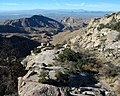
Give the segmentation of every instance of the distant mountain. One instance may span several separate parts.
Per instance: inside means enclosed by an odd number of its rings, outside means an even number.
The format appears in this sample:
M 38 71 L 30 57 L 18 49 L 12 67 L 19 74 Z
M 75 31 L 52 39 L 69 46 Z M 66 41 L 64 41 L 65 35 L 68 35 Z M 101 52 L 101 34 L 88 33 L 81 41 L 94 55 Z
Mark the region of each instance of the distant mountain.
M 13 20 L 8 20 L 3 23 L 6 25 L 10 25 L 16 27 L 40 27 L 55 28 L 62 29 L 64 26 L 60 23 L 54 20 L 47 17 L 45 17 L 41 15 L 35 15 L 29 18 L 24 18 Z
M 70 30 L 71 32 L 75 30 L 77 30 L 84 27 L 87 27 L 88 23 L 88 21 L 90 20 L 81 18 L 67 17 L 63 17 L 61 21 L 65 26 L 64 30 Z
M 52 10 L 38 9 L 35 9 L 31 10 L 23 10 L 9 11 L 0 11 L 0 20 L 15 19 L 22 18 L 34 15 L 36 14 L 37 15 L 41 14 L 45 16 L 53 18 L 57 20 L 58 20 L 63 17 L 64 17 L 68 16 L 67 17 L 71 16 L 76 17 L 88 18 L 95 17 L 100 17 L 106 14 L 113 13 L 110 11 L 90 11 L 82 9 L 56 9 Z
M 52 10 L 44 9 L 34 9 L 30 10 L 23 10 L 9 11 L 0 11 L 0 13 L 5 14 L 30 14 L 34 15 L 32 14 L 45 13 L 52 13 L 63 12 L 94 12 L 92 13 L 96 12 L 94 13 L 100 12 L 98 13 L 102 12 L 100 13 L 111 12 L 113 11 L 90 11 L 82 9 L 50 9 Z M 61 13 L 61 14 L 62 14 L 63 13 Z
M 23 32 L 30 33 L 46 33 L 53 32 L 52 34 L 56 33 L 60 31 L 62 31 L 62 30 L 64 27 L 64 25 L 57 21 L 41 15 L 33 15 L 32 17 L 28 18 L 24 18 L 12 20 L 6 20 L 6 21 L 2 23 L 4 25 L 2 29 L 5 29 L 2 31 L 6 31 L 11 32 L 13 28 L 13 34 L 16 30 L 17 33 L 23 33 L 19 31 L 22 30 Z M 8 26 L 7 27 L 9 26 L 9 28 L 4 28 L 4 27 Z

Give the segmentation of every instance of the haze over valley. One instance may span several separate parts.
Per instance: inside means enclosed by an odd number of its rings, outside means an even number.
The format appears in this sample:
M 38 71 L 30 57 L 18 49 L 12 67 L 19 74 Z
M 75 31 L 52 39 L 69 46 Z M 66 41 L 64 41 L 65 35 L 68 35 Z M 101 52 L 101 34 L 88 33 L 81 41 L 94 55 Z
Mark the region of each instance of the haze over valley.
M 54 19 L 59 20 L 63 17 L 68 17 L 72 16 L 72 17 L 87 18 L 100 17 L 106 14 L 108 14 L 112 12 L 113 11 L 91 11 L 80 9 L 56 9 L 52 10 L 44 9 L 36 9 L 32 10 L 24 10 L 8 11 L 0 11 L 0 19 L 1 21 L 9 19 L 17 19 L 27 17 L 31 17 L 33 15 L 42 15 L 53 18 Z

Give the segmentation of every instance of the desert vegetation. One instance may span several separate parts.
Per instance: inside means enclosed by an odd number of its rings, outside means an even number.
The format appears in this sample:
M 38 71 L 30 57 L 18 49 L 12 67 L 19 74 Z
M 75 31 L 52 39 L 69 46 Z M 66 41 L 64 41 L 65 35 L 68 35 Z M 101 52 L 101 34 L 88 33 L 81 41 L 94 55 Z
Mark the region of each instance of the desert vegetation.
M 58 66 L 60 66 L 65 69 L 63 71 L 59 70 L 56 70 L 55 74 L 56 80 L 53 80 L 49 78 L 48 72 L 47 72 L 44 70 L 41 72 L 39 78 L 40 78 L 39 81 L 41 83 L 45 83 L 60 86 L 69 86 L 69 82 L 70 82 L 69 80 L 71 76 L 81 72 L 91 74 L 97 74 L 100 67 L 101 67 L 101 63 L 100 65 L 101 62 L 98 62 L 97 59 L 88 57 L 90 56 L 90 55 L 77 52 L 74 51 L 69 48 L 64 48 L 62 52 L 58 54 L 58 57 L 55 57 L 54 60 L 56 61 L 57 65 Z M 51 67 L 50 65 L 49 67 Z
M 87 71 L 91 72 L 95 73 L 93 72 L 97 73 L 97 71 L 100 67 L 101 66 L 100 63 L 96 64 L 97 60 L 96 58 L 92 58 L 90 55 L 85 53 L 85 54 L 81 52 L 82 53 L 76 52 L 74 51 L 69 48 L 65 48 L 61 54 L 59 54 L 57 59 L 56 60 L 60 62 L 61 62 L 61 66 L 63 66 L 67 68 L 67 69 L 72 71 L 72 69 L 74 73 L 74 71 L 78 72 L 78 70 L 81 71 L 86 71 L 87 73 Z
M 118 22 L 113 24 L 109 24 L 103 25 L 105 24 L 100 24 L 98 28 L 96 29 L 99 31 L 100 31 L 104 28 L 107 28 L 118 31 L 119 33 L 119 34 L 116 39 L 119 40 L 120 40 L 120 22 Z
M 99 31 L 104 28 L 109 28 L 113 30 L 115 30 L 119 32 L 120 32 L 120 22 L 116 22 L 118 23 L 110 24 L 105 24 L 107 25 L 101 24 L 99 25 L 98 30 Z

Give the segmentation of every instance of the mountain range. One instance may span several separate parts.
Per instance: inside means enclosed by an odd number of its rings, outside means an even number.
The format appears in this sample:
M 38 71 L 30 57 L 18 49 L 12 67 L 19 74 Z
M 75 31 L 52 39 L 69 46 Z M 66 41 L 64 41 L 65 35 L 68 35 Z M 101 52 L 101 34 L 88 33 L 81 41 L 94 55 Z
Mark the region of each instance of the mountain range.
M 43 9 L 36 9 L 32 10 L 23 10 L 9 11 L 0 11 L 0 20 L 15 19 L 27 17 L 29 17 L 33 15 L 39 15 L 41 14 L 45 16 L 50 17 L 57 20 L 60 20 L 60 18 L 67 16 L 81 17 L 84 18 L 99 17 L 103 16 L 103 15 L 111 13 L 111 11 L 90 11 L 82 9 L 69 9 L 71 10 L 67 9 L 63 9 L 49 10 L 45 9 L 47 10 Z

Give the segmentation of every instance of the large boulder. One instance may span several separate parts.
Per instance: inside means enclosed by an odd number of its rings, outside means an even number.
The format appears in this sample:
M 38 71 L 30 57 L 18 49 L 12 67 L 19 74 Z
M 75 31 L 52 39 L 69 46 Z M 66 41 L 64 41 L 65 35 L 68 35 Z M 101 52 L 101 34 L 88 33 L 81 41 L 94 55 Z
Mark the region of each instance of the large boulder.
M 57 87 L 50 85 L 37 83 L 35 82 L 26 82 L 24 86 L 19 90 L 19 95 L 22 96 L 65 96 L 65 94 Z

